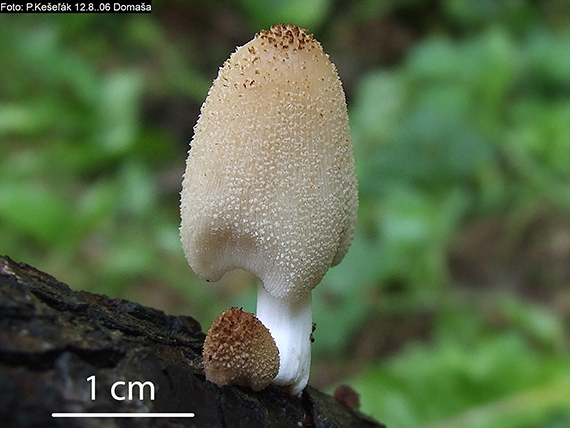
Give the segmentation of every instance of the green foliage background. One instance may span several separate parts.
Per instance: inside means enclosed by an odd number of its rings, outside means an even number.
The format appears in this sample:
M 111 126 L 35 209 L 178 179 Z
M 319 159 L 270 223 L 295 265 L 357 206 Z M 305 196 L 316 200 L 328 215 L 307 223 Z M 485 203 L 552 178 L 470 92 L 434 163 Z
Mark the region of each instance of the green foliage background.
M 41 268 L 76 288 L 132 299 L 171 313 L 193 315 L 206 328 L 220 312 L 235 304 L 255 311 L 254 277 L 239 271 L 226 275 L 220 284 L 205 284 L 194 276 L 184 259 L 178 236 L 178 194 L 192 128 L 215 72 L 232 51 L 262 29 L 279 22 L 292 22 L 313 31 L 337 66 L 346 89 L 360 185 L 360 212 L 355 241 L 343 263 L 330 271 L 314 293 L 315 342 L 311 383 L 332 392 L 338 383 L 350 383 L 361 395 L 361 409 L 391 427 L 481 427 L 554 428 L 570 426 L 570 41 L 570 4 L 566 1 L 423 0 L 347 1 L 319 0 L 223 0 L 206 2 L 154 1 L 153 14 L 0 15 L 0 253 Z

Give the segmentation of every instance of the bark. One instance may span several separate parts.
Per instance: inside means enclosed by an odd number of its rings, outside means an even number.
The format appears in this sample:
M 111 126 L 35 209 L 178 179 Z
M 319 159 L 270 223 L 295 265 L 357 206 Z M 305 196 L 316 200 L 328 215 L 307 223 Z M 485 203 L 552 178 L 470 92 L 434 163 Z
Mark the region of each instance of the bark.
M 201 361 L 202 344 L 205 336 L 199 323 L 191 317 L 169 316 L 160 311 L 128 301 L 71 289 L 51 276 L 25 264 L 14 262 L 6 257 L 0 257 L 0 426 L 5 427 L 238 427 L 383 427 L 379 423 L 339 403 L 329 396 L 308 386 L 300 398 L 286 396 L 279 388 L 273 386 L 257 393 L 245 388 L 233 387 L 220 388 L 204 379 Z M 172 413 L 191 412 L 196 416 L 192 418 L 52 418 L 52 412 L 167 412 Z M 151 381 L 155 389 L 154 401 L 150 396 L 150 385 L 144 386 L 142 400 L 137 386 L 132 388 L 134 395 L 131 401 L 128 396 L 129 382 Z M 116 385 L 115 396 L 124 400 L 113 399 L 110 389 L 118 380 L 126 383 Z M 88 379 L 95 375 L 95 401 L 92 395 L 93 380 Z

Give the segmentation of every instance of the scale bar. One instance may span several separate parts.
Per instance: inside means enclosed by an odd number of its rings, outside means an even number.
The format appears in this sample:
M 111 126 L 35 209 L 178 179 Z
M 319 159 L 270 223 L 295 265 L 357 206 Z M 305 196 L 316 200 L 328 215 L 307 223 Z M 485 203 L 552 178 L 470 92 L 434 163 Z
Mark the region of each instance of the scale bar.
M 135 418 L 139 417 L 162 418 L 191 418 L 196 415 L 193 413 L 145 413 L 141 412 L 137 413 L 127 413 L 123 412 L 121 413 L 52 413 L 52 418 Z

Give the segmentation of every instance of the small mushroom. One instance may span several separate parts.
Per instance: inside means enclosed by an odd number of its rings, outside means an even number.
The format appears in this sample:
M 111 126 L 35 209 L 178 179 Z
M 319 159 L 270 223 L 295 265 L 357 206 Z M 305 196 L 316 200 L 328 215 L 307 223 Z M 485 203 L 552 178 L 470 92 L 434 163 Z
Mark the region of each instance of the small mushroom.
M 253 314 L 234 307 L 222 313 L 214 322 L 208 332 L 204 343 L 203 354 L 203 364 L 206 378 L 219 386 L 228 385 L 236 385 L 247 386 L 256 391 L 263 389 L 269 385 L 278 372 L 279 368 L 279 351 L 269 331 Z
M 358 202 L 353 153 L 344 92 L 335 68 L 317 40 L 297 26 L 280 24 L 256 35 L 254 39 L 237 49 L 224 64 L 208 93 L 195 128 L 184 176 L 181 197 L 181 238 L 188 263 L 199 276 L 210 281 L 218 281 L 229 269 L 242 268 L 255 274 L 262 282 L 258 288 L 257 316 L 270 331 L 279 349 L 280 369 L 273 382 L 287 387 L 290 394 L 299 394 L 306 385 L 309 377 L 312 324 L 311 291 L 322 279 L 329 267 L 341 262 L 353 238 Z

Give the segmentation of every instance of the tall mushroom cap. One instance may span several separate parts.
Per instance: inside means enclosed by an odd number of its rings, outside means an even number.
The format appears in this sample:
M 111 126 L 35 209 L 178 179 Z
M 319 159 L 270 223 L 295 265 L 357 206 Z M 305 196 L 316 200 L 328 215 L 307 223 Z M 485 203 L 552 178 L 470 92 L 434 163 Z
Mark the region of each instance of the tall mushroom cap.
M 292 301 L 299 300 L 318 284 L 330 266 L 338 263 L 344 256 L 352 240 L 356 221 L 357 202 L 357 186 L 344 92 L 335 68 L 316 40 L 304 30 L 292 25 L 278 25 L 256 35 L 254 39 L 236 50 L 220 69 L 204 103 L 195 129 L 185 171 L 181 196 L 181 237 L 187 260 L 195 272 L 204 279 L 216 281 L 226 272 L 237 267 L 250 271 L 262 280 L 271 296 Z

